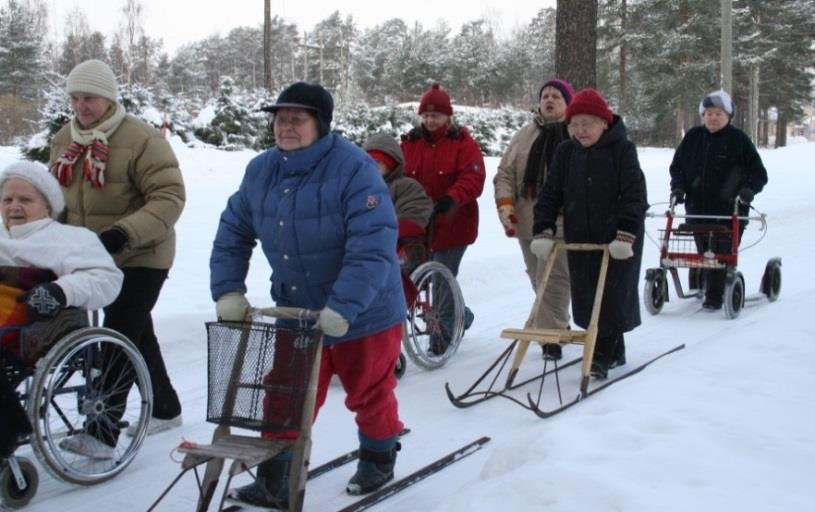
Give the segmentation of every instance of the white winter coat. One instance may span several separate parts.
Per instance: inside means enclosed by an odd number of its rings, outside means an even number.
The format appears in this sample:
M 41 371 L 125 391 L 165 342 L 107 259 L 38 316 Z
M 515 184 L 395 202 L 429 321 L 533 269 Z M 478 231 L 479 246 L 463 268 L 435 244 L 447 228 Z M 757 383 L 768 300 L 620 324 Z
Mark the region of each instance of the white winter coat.
M 117 267 L 95 233 L 85 228 L 61 224 L 51 218 L 47 218 L 8 228 L 0 224 L 0 265 L 26 267 L 33 267 L 50 270 L 58 276 L 56 282 L 65 293 L 67 305 L 89 310 L 99 309 L 111 303 L 119 294 L 123 278 L 123 274 Z

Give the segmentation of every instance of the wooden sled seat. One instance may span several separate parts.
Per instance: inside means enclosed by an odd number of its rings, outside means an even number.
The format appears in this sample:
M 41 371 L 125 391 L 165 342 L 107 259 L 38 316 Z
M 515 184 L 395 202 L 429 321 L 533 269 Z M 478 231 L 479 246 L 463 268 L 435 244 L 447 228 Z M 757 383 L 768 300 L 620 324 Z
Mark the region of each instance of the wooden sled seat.
M 500 337 L 505 339 L 537 342 L 542 344 L 555 343 L 559 344 L 574 343 L 584 343 L 587 332 L 582 330 L 556 329 L 507 328 L 501 331 Z
M 272 458 L 286 449 L 290 449 L 294 442 L 265 439 L 255 436 L 251 437 L 247 436 L 228 434 L 216 440 L 211 444 L 198 444 L 186 443 L 179 447 L 178 451 L 186 455 L 182 463 L 182 469 L 192 468 L 206 460 L 214 458 L 227 459 L 234 459 L 230 474 L 234 476 L 267 460 Z

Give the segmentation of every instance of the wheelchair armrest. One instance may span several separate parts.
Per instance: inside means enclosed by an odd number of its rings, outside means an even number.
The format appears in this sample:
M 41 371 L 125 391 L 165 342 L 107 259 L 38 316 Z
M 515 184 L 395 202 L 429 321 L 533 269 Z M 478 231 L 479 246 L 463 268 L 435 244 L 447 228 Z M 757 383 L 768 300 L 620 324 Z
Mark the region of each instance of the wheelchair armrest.
M 56 316 L 50 319 L 34 322 L 20 329 L 20 356 L 27 363 L 36 362 L 55 343 L 72 331 L 89 326 L 88 314 L 85 310 L 71 307 L 59 311 Z

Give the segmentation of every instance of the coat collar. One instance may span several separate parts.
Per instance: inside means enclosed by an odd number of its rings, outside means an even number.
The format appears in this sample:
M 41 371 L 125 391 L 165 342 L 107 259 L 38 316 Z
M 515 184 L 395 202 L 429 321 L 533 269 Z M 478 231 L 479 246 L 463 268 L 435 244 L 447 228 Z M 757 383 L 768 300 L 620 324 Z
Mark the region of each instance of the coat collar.
M 53 222 L 56 222 L 50 218 L 44 218 L 21 225 L 13 226 L 7 230 L 4 227 L 3 232 L 9 239 L 23 239 L 40 230 L 44 229 Z
M 279 161 L 281 170 L 285 172 L 298 173 L 302 173 L 307 172 L 314 168 L 326 155 L 334 145 L 336 135 L 332 133 L 317 140 L 314 144 L 302 149 L 291 151 L 283 151 L 278 149 L 276 159 Z

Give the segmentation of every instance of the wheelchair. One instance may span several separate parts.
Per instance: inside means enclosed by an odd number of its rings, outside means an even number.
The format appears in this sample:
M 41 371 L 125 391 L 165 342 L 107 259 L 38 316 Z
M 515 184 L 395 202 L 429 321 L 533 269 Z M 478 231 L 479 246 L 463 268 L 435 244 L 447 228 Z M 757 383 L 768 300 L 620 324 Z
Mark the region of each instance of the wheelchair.
M 147 366 L 135 345 L 123 335 L 111 329 L 90 325 L 88 312 L 69 307 L 52 319 L 34 323 L 19 329 L 16 341 L 8 342 L 6 328 L 0 353 L 6 376 L 27 412 L 33 431 L 23 443 L 28 443 L 41 466 L 55 479 L 79 485 L 94 485 L 110 479 L 122 472 L 134 459 L 144 439 L 152 409 L 152 389 Z M 24 507 L 33 497 L 39 482 L 36 467 L 29 459 L 12 454 L 11 458 L 0 460 L 0 504 L 12 508 Z M 68 451 L 60 447 L 61 442 L 73 435 L 90 432 L 115 444 L 111 458 L 93 458 Z M 108 406 L 111 397 L 124 406 Z
M 402 279 L 407 305 L 407 316 L 403 331 L 403 345 L 411 361 L 421 368 L 431 370 L 444 366 L 455 354 L 461 342 L 465 328 L 465 308 L 463 296 L 457 280 L 450 270 L 442 264 L 431 259 L 430 234 L 426 237 L 413 237 L 400 240 L 397 250 L 402 273 Z M 401 353 L 396 369 L 397 377 L 403 375 L 406 369 L 406 359 Z

